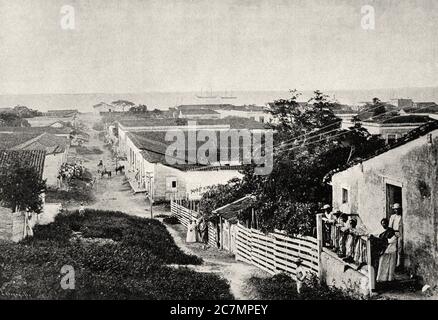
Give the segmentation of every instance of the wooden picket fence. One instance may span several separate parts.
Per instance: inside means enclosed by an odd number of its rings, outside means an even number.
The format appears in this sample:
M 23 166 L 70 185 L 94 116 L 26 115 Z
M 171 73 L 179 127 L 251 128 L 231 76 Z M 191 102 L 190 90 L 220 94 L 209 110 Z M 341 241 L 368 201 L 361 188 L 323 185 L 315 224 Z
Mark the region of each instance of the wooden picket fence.
M 281 272 L 285 272 L 295 276 L 296 262 L 299 259 L 303 260 L 302 265 L 311 272 L 318 274 L 319 269 L 318 242 L 316 238 L 305 236 L 300 236 L 290 237 L 281 232 L 276 232 L 265 234 L 259 230 L 247 228 L 240 224 L 237 225 L 236 246 L 236 260 L 243 261 L 252 264 L 265 271 L 271 274 L 275 274 Z M 171 201 L 171 212 L 186 228 L 191 218 L 197 215 L 197 212 L 183 206 L 175 201 Z M 213 247 L 217 247 L 217 236 L 216 227 L 213 223 L 208 223 L 209 244 Z
M 266 271 L 271 274 L 275 274 L 279 272 L 284 272 L 295 275 L 296 263 L 294 263 L 299 259 L 303 260 L 302 265 L 310 271 L 317 274 L 319 270 L 318 243 L 316 238 L 305 236 L 288 237 L 284 233 L 278 232 L 265 234 L 257 230 L 247 228 L 238 223 L 238 229 L 236 241 L 236 249 L 237 247 L 236 259 L 250 263 Z
M 187 228 L 188 225 L 191 218 L 199 214 L 195 211 L 185 207 L 173 199 L 171 202 L 171 214 L 176 217 L 183 226 Z M 209 222 L 207 226 L 208 234 L 208 244 L 213 247 L 217 247 L 217 234 L 215 225 L 213 223 Z
M 171 211 L 172 215 L 176 216 L 182 225 L 183 225 L 187 228 L 188 225 L 190 221 L 193 217 L 197 216 L 197 212 L 183 206 L 179 204 L 175 201 L 171 201 Z

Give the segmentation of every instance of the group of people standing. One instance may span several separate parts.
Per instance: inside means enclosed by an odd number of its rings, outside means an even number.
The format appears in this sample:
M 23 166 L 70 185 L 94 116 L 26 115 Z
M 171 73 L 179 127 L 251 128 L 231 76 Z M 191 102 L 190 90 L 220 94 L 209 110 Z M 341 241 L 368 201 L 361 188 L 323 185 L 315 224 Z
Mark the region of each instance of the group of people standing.
M 371 263 L 377 270 L 376 282 L 383 282 L 393 281 L 396 269 L 402 267 L 403 234 L 402 209 L 400 203 L 395 203 L 392 207 L 392 213 L 389 219 L 385 218 L 381 220 L 381 225 L 384 231 L 377 235 L 372 235 L 362 226 L 358 226 L 357 215 L 350 215 L 339 212 L 332 212 L 329 205 L 323 206 L 323 236 L 324 246 L 329 248 L 336 252 L 340 258 L 349 263 L 355 262 L 360 267 L 367 263 L 366 241 L 359 241 L 360 238 L 364 236 L 371 240 L 372 259 Z
M 204 217 L 200 216 L 202 217 L 196 218 L 192 218 L 189 223 L 187 229 L 186 242 L 189 243 L 200 242 L 204 244 L 205 249 L 208 241 L 207 223 Z

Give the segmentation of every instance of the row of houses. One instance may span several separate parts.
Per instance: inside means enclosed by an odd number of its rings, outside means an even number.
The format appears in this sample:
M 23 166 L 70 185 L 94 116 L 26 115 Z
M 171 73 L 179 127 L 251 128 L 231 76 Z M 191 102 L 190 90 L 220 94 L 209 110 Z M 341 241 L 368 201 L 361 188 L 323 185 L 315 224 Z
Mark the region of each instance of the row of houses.
M 125 166 L 127 175 L 132 187 L 135 192 L 148 192 L 156 200 L 170 200 L 173 194 L 178 193 L 188 194 L 190 198 L 199 198 L 204 191 L 211 185 L 225 183 L 234 178 L 239 178 L 243 175 L 239 171 L 243 168 L 241 158 L 224 160 L 219 153 L 230 152 L 231 144 L 227 144 L 224 151 L 220 147 L 220 132 L 228 132 L 232 129 L 248 129 L 252 132 L 258 132 L 266 130 L 263 124 L 250 119 L 229 117 L 225 119 L 197 119 L 195 123 L 173 118 L 153 119 L 120 120 L 107 126 L 107 140 L 115 146 L 115 151 L 119 157 L 126 158 Z M 191 149 L 187 149 L 184 154 L 184 159 L 174 159 L 176 163 L 170 163 L 166 157 L 166 152 L 172 142 L 165 139 L 166 132 L 178 131 L 183 132 L 187 140 L 190 133 L 196 135 L 203 130 L 214 132 L 217 136 L 217 161 L 213 161 L 207 165 L 189 161 L 187 156 L 190 152 L 197 154 L 203 143 L 199 142 Z M 239 155 L 242 156 L 241 143 L 239 141 Z

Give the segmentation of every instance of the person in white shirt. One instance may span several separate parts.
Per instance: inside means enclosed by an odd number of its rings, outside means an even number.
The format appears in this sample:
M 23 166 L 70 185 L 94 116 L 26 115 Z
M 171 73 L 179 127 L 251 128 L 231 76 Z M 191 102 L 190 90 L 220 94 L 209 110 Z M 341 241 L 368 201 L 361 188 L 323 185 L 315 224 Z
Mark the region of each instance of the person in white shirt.
M 396 268 L 400 268 L 402 264 L 401 259 L 402 261 L 403 231 L 402 210 L 401 206 L 398 202 L 393 205 L 393 213 L 390 217 L 389 222 L 389 227 L 393 229 L 397 238 L 397 259 Z
M 296 277 L 297 293 L 300 294 L 301 294 L 302 288 L 305 280 L 307 276 L 307 271 L 303 268 L 302 263 L 302 259 L 298 259 L 296 262 Z

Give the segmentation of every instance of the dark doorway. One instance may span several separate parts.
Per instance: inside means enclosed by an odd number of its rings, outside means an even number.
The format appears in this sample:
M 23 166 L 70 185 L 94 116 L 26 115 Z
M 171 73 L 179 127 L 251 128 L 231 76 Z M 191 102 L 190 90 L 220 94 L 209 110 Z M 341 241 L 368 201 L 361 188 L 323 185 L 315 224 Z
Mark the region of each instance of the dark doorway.
M 386 183 L 386 216 L 389 220 L 389 218 L 392 213 L 392 208 L 394 204 L 395 203 L 399 203 L 403 209 L 402 198 L 402 189 L 401 187 Z

